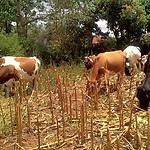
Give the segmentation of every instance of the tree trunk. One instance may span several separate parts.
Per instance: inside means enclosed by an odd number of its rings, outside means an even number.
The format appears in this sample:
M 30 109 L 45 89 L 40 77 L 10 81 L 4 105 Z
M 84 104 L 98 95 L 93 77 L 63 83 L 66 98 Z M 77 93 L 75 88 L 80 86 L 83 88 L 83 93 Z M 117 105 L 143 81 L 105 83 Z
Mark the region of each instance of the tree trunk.
M 17 2 L 18 18 L 17 21 L 17 26 L 18 34 L 20 37 L 24 37 L 27 38 L 27 32 L 24 24 L 24 20 L 21 9 L 21 4 L 20 0 L 15 1 Z
M 8 35 L 11 31 L 11 24 L 7 21 L 5 21 L 5 31 Z
M 119 38 L 119 31 L 116 29 L 114 29 L 113 32 L 116 39 L 116 43 L 118 51 L 120 48 L 121 50 L 121 44 Z

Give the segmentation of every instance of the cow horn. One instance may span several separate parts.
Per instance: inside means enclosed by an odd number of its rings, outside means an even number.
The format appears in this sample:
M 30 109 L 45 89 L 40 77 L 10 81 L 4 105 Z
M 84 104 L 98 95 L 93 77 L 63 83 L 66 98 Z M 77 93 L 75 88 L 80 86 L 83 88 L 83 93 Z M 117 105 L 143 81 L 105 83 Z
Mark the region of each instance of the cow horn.
M 92 63 L 93 63 L 93 60 L 92 59 L 88 57 L 87 59 Z

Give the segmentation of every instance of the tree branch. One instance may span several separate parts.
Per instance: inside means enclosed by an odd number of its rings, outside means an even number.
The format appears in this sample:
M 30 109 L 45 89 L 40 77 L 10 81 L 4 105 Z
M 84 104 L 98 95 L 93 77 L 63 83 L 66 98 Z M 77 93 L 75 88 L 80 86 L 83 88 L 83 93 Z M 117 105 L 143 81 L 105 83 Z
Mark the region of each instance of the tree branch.
M 41 16 L 34 18 L 31 19 L 26 21 L 26 22 L 23 23 L 23 26 L 25 26 L 32 22 L 39 20 L 41 20 L 45 19 L 52 14 L 48 14 L 45 16 Z

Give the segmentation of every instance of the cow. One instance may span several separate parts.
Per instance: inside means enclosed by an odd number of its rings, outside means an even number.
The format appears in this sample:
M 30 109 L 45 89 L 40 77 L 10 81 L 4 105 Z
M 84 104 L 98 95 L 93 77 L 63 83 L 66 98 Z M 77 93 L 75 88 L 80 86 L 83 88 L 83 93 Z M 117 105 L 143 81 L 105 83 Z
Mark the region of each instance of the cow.
M 148 108 L 150 100 L 150 54 L 148 54 L 148 57 L 146 62 L 145 65 L 144 69 L 145 77 L 143 85 L 138 86 L 137 89 L 137 93 L 136 97 L 138 98 L 140 106 L 140 108 L 146 111 L 148 110 Z
M 94 60 L 95 62 L 96 56 L 94 55 L 90 56 L 86 57 L 88 56 L 86 56 L 83 62 L 84 62 L 85 67 L 88 71 L 89 70 L 93 67 Z
M 92 69 L 89 77 L 87 77 L 88 81 L 88 84 L 86 84 L 90 87 L 88 88 L 87 89 L 91 90 L 87 92 L 93 92 L 93 87 L 96 83 L 100 81 L 101 76 L 104 75 L 105 79 L 106 86 L 108 91 L 108 82 L 109 72 L 113 72 L 118 74 L 118 77 L 117 82 L 118 84 L 120 80 L 121 82 L 122 75 L 123 77 L 125 62 L 126 58 L 126 54 L 120 50 L 116 50 L 118 51 L 108 52 L 106 52 L 98 54 L 93 64 L 93 68 Z
M 127 76 L 131 76 L 132 73 L 135 68 L 137 68 L 136 65 L 137 64 L 138 64 L 141 57 L 141 55 L 140 48 L 135 46 L 127 46 L 129 47 L 125 48 L 123 52 L 127 53 L 126 54 L 126 58 L 125 69 L 125 73 Z
M 0 84 L 3 84 L 5 88 L 6 87 L 7 87 L 11 89 L 15 84 L 15 81 L 23 80 L 23 82 L 27 83 L 34 80 L 38 74 L 39 69 L 41 65 L 41 64 L 40 60 L 35 57 L 19 57 L 9 56 L 5 56 L 0 58 Z

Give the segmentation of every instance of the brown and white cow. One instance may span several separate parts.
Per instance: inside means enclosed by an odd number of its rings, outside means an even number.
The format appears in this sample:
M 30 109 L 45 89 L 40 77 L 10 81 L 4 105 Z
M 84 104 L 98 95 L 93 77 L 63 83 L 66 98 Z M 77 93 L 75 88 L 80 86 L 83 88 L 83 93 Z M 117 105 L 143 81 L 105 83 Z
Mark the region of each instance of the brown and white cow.
M 40 60 L 35 57 L 21 57 L 5 56 L 0 58 L 0 84 L 2 84 L 6 87 L 12 88 L 11 87 L 14 85 L 15 81 L 23 80 L 26 84 L 27 83 L 34 80 L 36 77 L 38 73 L 40 66 L 41 65 Z
M 126 54 L 120 50 L 116 50 L 118 51 L 108 52 L 98 54 L 93 64 L 93 67 L 90 76 L 88 78 L 88 84 L 90 91 L 89 91 L 90 93 L 93 92 L 93 87 L 100 79 L 102 75 L 104 75 L 107 88 L 108 91 L 108 82 L 109 72 L 113 72 L 118 74 L 117 84 L 120 81 L 122 76 L 123 76 L 125 64 L 126 58 Z

